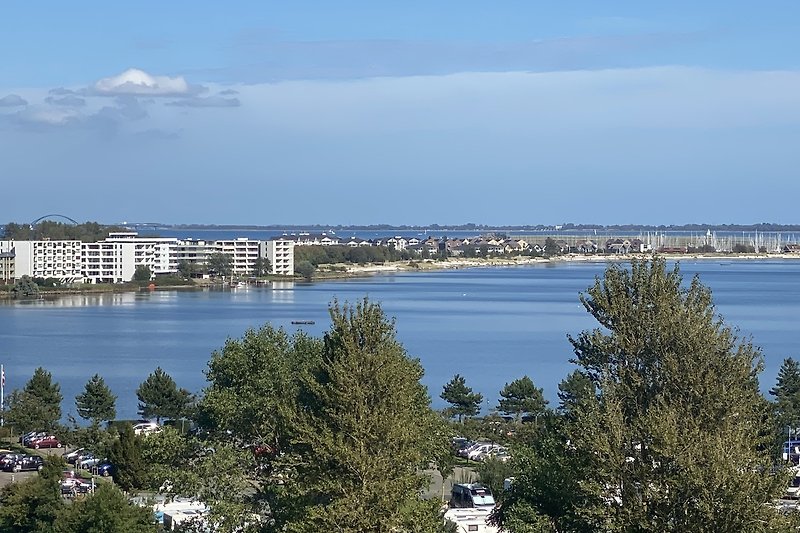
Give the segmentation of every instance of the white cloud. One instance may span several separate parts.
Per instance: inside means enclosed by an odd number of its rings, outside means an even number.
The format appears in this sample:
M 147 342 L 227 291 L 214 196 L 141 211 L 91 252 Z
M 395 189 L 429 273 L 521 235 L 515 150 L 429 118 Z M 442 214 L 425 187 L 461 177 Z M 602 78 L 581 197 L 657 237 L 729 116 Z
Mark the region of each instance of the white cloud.
M 11 94 L 0 98 L 0 107 L 13 107 L 24 106 L 28 104 L 26 100 L 20 96 L 15 94 Z
M 33 106 L 14 114 L 14 119 L 19 125 L 44 126 L 63 126 L 80 119 L 80 114 L 71 109 L 63 108 L 49 108 Z
M 105 95 L 178 96 L 191 94 L 192 89 L 183 77 L 154 76 L 138 69 L 129 69 L 119 75 L 101 79 L 93 85 L 94 94 Z

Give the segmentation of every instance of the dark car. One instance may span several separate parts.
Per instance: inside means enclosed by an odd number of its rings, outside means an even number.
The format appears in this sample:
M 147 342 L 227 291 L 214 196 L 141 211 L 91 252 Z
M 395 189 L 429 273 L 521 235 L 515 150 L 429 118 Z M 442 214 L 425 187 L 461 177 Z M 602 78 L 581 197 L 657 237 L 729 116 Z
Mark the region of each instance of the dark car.
M 105 462 L 100 464 L 96 468 L 96 474 L 106 477 L 112 475 L 113 466 L 109 463 Z
M 7 465 L 12 464 L 25 455 L 23 454 L 11 453 L 7 453 L 0 456 L 0 466 L 4 471 Z
M 41 470 L 43 467 L 43 459 L 39 456 L 25 455 L 4 466 L 4 471 L 9 471 L 16 472 L 34 470 Z

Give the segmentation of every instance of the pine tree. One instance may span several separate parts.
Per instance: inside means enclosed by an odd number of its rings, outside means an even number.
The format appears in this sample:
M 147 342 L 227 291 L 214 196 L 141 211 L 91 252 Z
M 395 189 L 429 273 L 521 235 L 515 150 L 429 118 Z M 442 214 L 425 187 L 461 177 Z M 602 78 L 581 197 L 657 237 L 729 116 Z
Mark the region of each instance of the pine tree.
M 776 424 L 782 436 L 786 436 L 786 427 L 795 435 L 800 427 L 800 364 L 791 357 L 784 360 L 778 372 L 776 385 L 768 392 L 775 397 Z
M 467 386 L 464 377 L 457 373 L 444 387 L 440 397 L 452 405 L 448 410 L 449 416 L 457 416 L 460 423 L 463 416 L 476 416 L 480 411 L 480 406 L 483 400 L 483 395 L 479 393 L 473 393 L 473 389 Z
M 84 392 L 76 396 L 75 400 L 78 413 L 84 419 L 91 420 L 96 423 L 113 420 L 116 416 L 116 409 L 115 407 L 116 397 L 105 383 L 102 377 L 96 374 L 86 383 Z
M 112 474 L 115 483 L 125 491 L 141 488 L 144 483 L 145 471 L 138 440 L 130 424 L 126 424 L 124 428 L 119 432 L 119 438 L 113 442 L 109 455 L 109 462 L 113 465 Z
M 179 389 L 171 376 L 170 376 L 159 367 L 137 388 L 137 396 L 139 400 L 139 414 L 146 418 L 156 418 L 159 423 L 163 417 L 175 419 L 184 415 L 191 401 L 191 395 L 186 389 Z
M 296 441 L 304 451 L 300 475 L 301 490 L 308 505 L 303 514 L 293 525 L 303 531 L 364 531 L 385 532 L 396 531 L 413 514 L 417 531 L 430 531 L 441 523 L 434 509 L 420 501 L 418 495 L 428 481 L 419 471 L 448 447 L 441 422 L 430 406 L 430 398 L 420 380 L 424 372 L 418 360 L 410 358 L 397 340 L 393 321 L 387 320 L 380 306 L 365 300 L 353 306 L 333 304 L 330 310 L 332 325 L 324 340 L 324 347 L 320 365 L 304 379 L 308 394 L 302 401 Z
M 629 268 L 613 263 L 580 300 L 601 327 L 570 338 L 578 365 L 597 387 L 597 401 L 586 402 L 564 426 L 562 443 L 551 450 L 553 467 L 539 470 L 564 474 L 547 478 L 525 470 L 518 473 L 515 496 L 504 501 L 501 521 L 507 525 L 533 511 L 536 516 L 548 516 L 557 530 L 648 531 L 777 531 L 784 518 L 769 504 L 782 492 L 786 478 L 771 473 L 771 460 L 764 446 L 766 403 L 758 389 L 757 376 L 761 369 L 761 355 L 749 342 L 740 340 L 716 315 L 710 291 L 696 279 L 684 287 L 678 266 L 669 271 L 663 258 L 648 261 L 634 261 Z M 534 500 L 536 494 L 556 492 L 571 479 L 572 494 L 559 501 Z M 536 463 L 522 461 L 523 469 Z M 549 486 L 535 486 L 534 479 Z
M 6 416 L 7 422 L 19 432 L 32 430 L 53 431 L 57 426 L 61 417 L 61 405 L 62 397 L 58 383 L 54 383 L 50 373 L 39 366 L 22 391 L 14 390 L 8 400 L 9 409 Z
M 506 383 L 504 387 L 500 392 L 501 398 L 498 403 L 498 410 L 508 415 L 514 415 L 519 422 L 523 414 L 529 414 L 537 417 L 545 412 L 548 401 L 544 400 L 543 389 L 536 387 L 530 377 L 524 376 L 510 383 Z
M 574 414 L 575 410 L 581 405 L 596 398 L 596 390 L 595 385 L 589 377 L 583 372 L 579 370 L 575 370 L 559 383 L 558 388 L 559 390 L 558 395 L 560 402 L 558 410 L 561 414 L 569 415 Z

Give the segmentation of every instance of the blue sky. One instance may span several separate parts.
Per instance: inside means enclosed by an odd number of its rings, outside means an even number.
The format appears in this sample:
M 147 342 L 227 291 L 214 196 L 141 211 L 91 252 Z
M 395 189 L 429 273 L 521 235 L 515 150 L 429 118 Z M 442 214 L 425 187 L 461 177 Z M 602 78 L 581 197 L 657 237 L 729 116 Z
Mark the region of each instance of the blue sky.
M 758 2 L 487 2 L 451 1 L 359 2 L 136 2 L 79 2 L 8 3 L 0 20 L 0 174 L 5 191 L 0 221 L 29 221 L 48 213 L 61 213 L 78 220 L 226 224 L 558 224 L 563 223 L 642 224 L 798 222 L 795 204 L 800 193 L 797 148 L 800 144 L 800 61 L 799 2 Z

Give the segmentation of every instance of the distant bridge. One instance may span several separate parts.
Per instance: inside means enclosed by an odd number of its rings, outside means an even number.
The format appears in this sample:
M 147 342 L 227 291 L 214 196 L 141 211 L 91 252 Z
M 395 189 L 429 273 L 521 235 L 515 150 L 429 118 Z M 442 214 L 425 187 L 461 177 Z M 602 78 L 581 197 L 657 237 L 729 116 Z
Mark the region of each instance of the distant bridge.
M 58 218 L 66 220 L 70 222 L 75 225 L 79 225 L 79 222 L 65 215 L 59 214 L 47 214 L 36 219 L 29 224 L 31 228 L 43 220 L 50 218 Z

